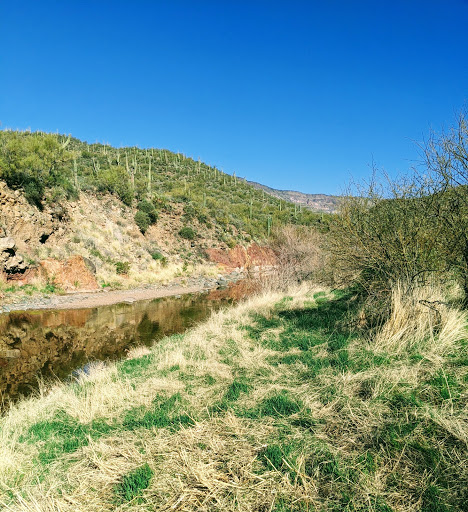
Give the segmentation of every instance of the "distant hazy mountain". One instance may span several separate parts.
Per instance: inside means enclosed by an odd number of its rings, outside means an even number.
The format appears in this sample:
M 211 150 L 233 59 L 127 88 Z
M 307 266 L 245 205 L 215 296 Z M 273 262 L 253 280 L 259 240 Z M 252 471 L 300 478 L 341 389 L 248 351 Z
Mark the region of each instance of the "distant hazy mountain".
M 332 213 L 337 211 L 340 198 L 339 196 L 335 196 L 322 194 L 308 194 L 297 191 L 285 190 L 278 190 L 256 182 L 250 181 L 246 182 L 259 190 L 263 190 L 270 195 L 294 203 L 299 204 L 309 209 L 314 211 Z

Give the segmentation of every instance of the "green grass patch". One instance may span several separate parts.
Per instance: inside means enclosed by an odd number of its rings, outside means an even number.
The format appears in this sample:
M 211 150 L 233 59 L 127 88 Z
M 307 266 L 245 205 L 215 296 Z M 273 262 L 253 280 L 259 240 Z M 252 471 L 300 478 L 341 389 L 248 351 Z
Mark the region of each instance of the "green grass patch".
M 235 379 L 229 386 L 227 390 L 223 396 L 221 400 L 214 405 L 209 408 L 210 413 L 215 414 L 225 411 L 232 406 L 232 403 L 237 401 L 240 397 L 242 393 L 247 393 L 251 390 L 251 386 L 246 383 L 240 379 Z
M 252 324 L 245 328 L 252 340 L 260 340 L 265 347 L 277 351 L 283 351 L 295 348 L 305 351 L 320 344 L 327 342 L 329 351 L 334 352 L 344 348 L 355 335 L 349 328 L 349 320 L 356 308 L 356 304 L 351 302 L 352 293 L 348 292 L 333 298 L 319 296 L 319 300 L 309 306 L 295 309 L 281 309 L 282 302 L 277 303 L 275 313 L 268 316 L 258 314 L 252 315 Z M 278 331 L 278 333 L 268 335 L 270 330 Z
M 45 465 L 53 461 L 64 454 L 71 453 L 88 444 L 90 439 L 96 439 L 112 431 L 113 427 L 108 424 L 104 419 L 98 419 L 87 424 L 83 424 L 61 410 L 50 420 L 41 421 L 30 426 L 26 434 L 20 437 L 20 441 L 24 442 L 37 444 L 39 448 L 38 455 L 39 462 Z
M 235 341 L 231 339 L 227 339 L 223 347 L 219 349 L 218 353 L 222 357 L 221 362 L 225 364 L 231 365 L 234 363 L 234 359 L 240 355 L 240 351 Z
M 436 401 L 450 400 L 455 401 L 459 399 L 463 391 L 464 387 L 461 383 L 459 383 L 453 374 L 439 370 L 437 374 L 428 382 L 431 386 L 434 392 L 434 397 Z
M 302 402 L 298 400 L 291 398 L 287 392 L 281 392 L 263 400 L 261 404 L 260 409 L 262 415 L 275 417 L 282 416 L 289 416 L 298 412 L 302 409 Z
M 153 358 L 151 354 L 149 354 L 141 357 L 125 360 L 121 362 L 117 365 L 118 371 L 121 376 L 133 378 L 137 378 L 142 377 L 153 362 Z
M 288 365 L 301 365 L 307 368 L 304 370 L 299 370 L 297 375 L 302 383 L 308 380 L 315 379 L 320 371 L 330 366 L 330 361 L 326 358 L 319 357 L 310 351 L 304 351 L 299 353 L 290 353 L 280 356 L 273 356 L 268 358 L 269 363 L 274 366 L 281 364 Z
M 275 418 L 288 417 L 297 413 L 303 409 L 303 405 L 301 401 L 295 398 L 289 393 L 284 390 L 282 391 L 271 395 L 260 402 L 257 407 L 240 413 L 242 416 L 254 419 L 266 416 L 274 417 Z
M 259 454 L 258 458 L 259 460 L 267 470 L 274 469 L 283 473 L 290 473 L 292 467 L 294 467 L 294 460 L 292 456 L 293 448 L 293 444 L 284 443 L 280 444 L 271 444 L 264 448 Z
M 156 397 L 150 409 L 143 406 L 133 408 L 127 411 L 122 424 L 123 428 L 129 430 L 135 430 L 141 428 L 149 429 L 152 428 L 168 428 L 172 431 L 176 431 L 183 426 L 190 426 L 194 424 L 194 420 L 184 411 L 185 402 L 179 392 L 169 398 L 161 397 Z
M 123 476 L 121 480 L 114 488 L 114 493 L 117 501 L 122 503 L 130 501 L 140 496 L 143 490 L 148 488 L 153 475 L 153 471 L 148 464 L 144 464 L 144 465 Z
M 324 445 L 323 447 L 317 448 L 306 459 L 304 469 L 307 475 L 312 478 L 325 478 L 342 480 L 345 475 L 344 471 L 341 469 L 339 459 L 328 450 Z
M 280 309 L 284 308 L 287 304 L 292 302 L 293 301 L 293 297 L 289 296 L 284 296 L 280 301 L 275 304 L 275 309 Z
M 360 372 L 366 371 L 370 369 L 389 365 L 396 360 L 396 357 L 388 354 L 376 354 L 370 350 L 365 348 L 361 348 L 358 352 L 353 355 L 353 369 L 355 373 Z
M 241 393 L 248 393 L 251 388 L 252 387 L 242 381 L 235 379 L 231 384 L 228 389 L 224 397 L 225 400 L 231 401 L 235 401 L 239 399 Z
M 218 381 L 214 377 L 208 374 L 204 376 L 204 383 L 209 386 L 213 386 Z

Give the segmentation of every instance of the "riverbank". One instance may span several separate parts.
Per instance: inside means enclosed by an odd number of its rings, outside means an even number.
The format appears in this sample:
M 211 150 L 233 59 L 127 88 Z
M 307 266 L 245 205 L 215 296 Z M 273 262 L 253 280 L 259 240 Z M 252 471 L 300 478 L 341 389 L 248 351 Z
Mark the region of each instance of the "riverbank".
M 455 309 L 440 309 L 436 332 L 428 316 L 428 308 L 419 305 L 400 326 L 402 303 L 394 302 L 394 314 L 378 332 L 358 330 L 359 304 L 351 292 L 301 288 L 287 293 L 268 293 L 253 297 L 238 305 L 214 313 L 208 321 L 181 335 L 170 336 L 148 350 L 132 352 L 125 361 L 87 368 L 72 384 L 62 384 L 13 406 L 0 421 L 0 506 L 9 511 L 112 511 L 116 510 L 233 511 L 372 511 L 377 512 L 462 511 L 468 501 L 468 420 L 466 409 L 468 390 L 466 316 Z
M 90 292 L 77 292 L 64 294 L 52 293 L 35 294 L 34 296 L 23 295 L 19 298 L 14 296 L 10 296 L 7 303 L 0 299 L 0 313 L 4 312 L 49 309 L 75 309 L 90 308 L 121 303 L 131 303 L 137 301 L 195 293 L 225 287 L 245 277 L 242 272 L 234 271 L 228 274 L 219 274 L 211 277 L 201 276 L 194 276 L 175 279 L 166 284 L 151 284 L 136 288 L 112 290 L 106 289 Z

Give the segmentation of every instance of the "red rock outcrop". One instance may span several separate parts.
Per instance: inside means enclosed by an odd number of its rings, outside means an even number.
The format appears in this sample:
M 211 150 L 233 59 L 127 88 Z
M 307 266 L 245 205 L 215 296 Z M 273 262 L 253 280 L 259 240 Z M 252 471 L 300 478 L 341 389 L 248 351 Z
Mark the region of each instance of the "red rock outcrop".
M 239 245 L 230 250 L 214 249 L 207 249 L 206 252 L 210 261 L 220 264 L 228 268 L 239 268 L 248 269 L 254 267 L 275 266 L 277 263 L 277 259 L 273 250 L 267 247 L 262 247 L 254 243 L 247 248 Z
M 87 267 L 82 256 L 76 255 L 64 262 L 50 258 L 40 262 L 41 271 L 49 281 L 57 285 L 67 291 L 71 291 L 75 290 L 86 291 L 97 290 L 99 287 L 95 277 Z

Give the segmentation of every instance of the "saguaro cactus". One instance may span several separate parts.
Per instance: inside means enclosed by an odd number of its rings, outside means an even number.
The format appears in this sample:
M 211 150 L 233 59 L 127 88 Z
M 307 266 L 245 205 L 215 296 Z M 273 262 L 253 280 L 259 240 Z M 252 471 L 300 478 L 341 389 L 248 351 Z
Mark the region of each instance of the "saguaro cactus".
M 148 175 L 147 180 L 148 178 L 147 184 L 147 188 L 148 196 L 151 200 L 152 192 L 151 186 L 152 182 L 151 168 L 152 162 L 152 157 L 150 154 L 149 159 Z
M 77 174 L 77 163 L 76 156 L 74 156 L 73 159 L 73 164 L 74 180 L 75 188 L 79 191 L 78 179 Z

